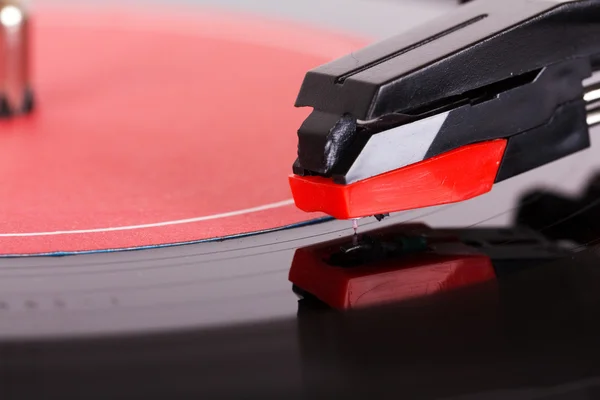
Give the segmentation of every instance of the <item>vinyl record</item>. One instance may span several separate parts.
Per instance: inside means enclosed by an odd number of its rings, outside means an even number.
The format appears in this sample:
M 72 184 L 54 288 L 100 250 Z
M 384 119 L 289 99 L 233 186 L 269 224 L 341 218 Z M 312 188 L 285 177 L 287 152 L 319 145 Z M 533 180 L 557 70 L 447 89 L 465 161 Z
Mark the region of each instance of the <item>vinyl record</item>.
M 367 25 L 383 36 L 387 28 L 373 21 L 375 15 L 410 26 L 456 5 L 440 4 L 379 5 L 378 13 L 351 12 L 333 1 L 313 21 L 328 16 L 332 27 L 352 25 L 355 35 L 291 20 L 226 11 L 222 8 L 139 7 L 116 5 L 91 8 L 83 5 L 37 6 L 32 10 L 34 112 L 0 122 L 0 397 L 13 398 L 344 398 L 598 398 L 597 314 L 599 302 L 595 219 L 599 193 L 595 190 L 598 148 L 594 134 L 591 148 L 500 184 L 491 192 L 466 202 L 393 214 L 381 221 L 369 217 L 360 221 L 359 234 L 418 222 L 451 232 L 496 260 L 497 281 L 446 290 L 426 289 L 430 296 L 408 296 L 400 303 L 342 312 L 305 293 L 299 299 L 290 282 L 290 270 L 297 250 L 335 240 L 352 240 L 352 224 L 319 214 L 306 214 L 295 208 L 287 181 L 296 153 L 297 129 L 311 110 L 292 107 L 306 70 L 370 44 Z

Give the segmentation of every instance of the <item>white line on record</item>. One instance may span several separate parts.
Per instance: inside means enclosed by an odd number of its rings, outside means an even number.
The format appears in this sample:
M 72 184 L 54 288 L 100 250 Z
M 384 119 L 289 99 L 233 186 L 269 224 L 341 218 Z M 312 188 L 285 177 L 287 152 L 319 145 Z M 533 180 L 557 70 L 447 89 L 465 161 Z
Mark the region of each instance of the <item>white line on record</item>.
M 40 232 L 14 233 L 0 233 L 0 238 L 13 237 L 26 237 L 41 236 L 64 235 L 76 234 L 99 233 L 130 230 L 152 228 L 174 225 L 193 223 L 248 214 L 288 206 L 294 204 L 294 201 L 291 199 L 283 201 L 264 205 L 252 208 L 245 209 L 223 213 L 187 219 L 147 224 L 117 227 L 62 231 Z

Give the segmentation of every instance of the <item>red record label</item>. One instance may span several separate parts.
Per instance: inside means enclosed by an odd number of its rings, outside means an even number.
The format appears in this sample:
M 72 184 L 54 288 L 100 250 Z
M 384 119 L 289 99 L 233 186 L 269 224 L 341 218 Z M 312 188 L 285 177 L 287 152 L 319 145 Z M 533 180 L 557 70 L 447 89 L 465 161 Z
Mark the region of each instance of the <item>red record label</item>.
M 296 131 L 310 110 L 292 107 L 306 70 L 365 45 L 365 41 L 286 23 L 201 11 L 191 15 L 131 10 L 64 10 L 34 9 L 33 23 L 35 72 L 36 110 L 30 116 L 0 123 L 0 255 L 78 252 L 171 244 L 222 237 L 285 226 L 321 216 L 296 210 L 287 181 L 296 152 Z

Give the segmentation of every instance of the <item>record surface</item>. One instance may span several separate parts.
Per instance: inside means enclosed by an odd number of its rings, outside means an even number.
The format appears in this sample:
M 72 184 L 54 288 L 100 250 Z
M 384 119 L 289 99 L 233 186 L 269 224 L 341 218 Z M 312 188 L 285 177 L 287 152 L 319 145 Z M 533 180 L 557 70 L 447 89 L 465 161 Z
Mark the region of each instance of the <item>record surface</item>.
M 193 8 L 194 13 L 156 7 L 152 12 L 133 7 L 68 6 L 39 8 L 38 32 L 48 32 L 36 39 L 36 75 L 40 85 L 40 107 L 32 117 L 5 123 L 4 147 L 9 148 L 1 162 L 19 174 L 0 173 L 5 183 L 1 192 L 7 207 L 3 209 L 2 254 L 68 254 L 74 251 L 98 250 L 102 253 L 62 257 L 19 257 L 0 260 L 0 337 L 67 335 L 209 326 L 294 315 L 297 304 L 286 277 L 295 248 L 353 233 L 348 221 L 330 221 L 243 237 L 236 234 L 281 227 L 315 217 L 298 212 L 290 203 L 286 177 L 294 157 L 297 127 L 308 110 L 291 107 L 305 70 L 363 44 L 365 40 L 262 16 L 247 16 L 211 9 Z M 378 224 L 374 219 L 361 222 L 361 231 L 403 221 L 421 221 L 434 226 L 499 226 L 511 223 L 520 197 L 530 188 L 547 187 L 566 193 L 579 193 L 600 165 L 596 135 L 592 135 L 592 148 L 499 184 L 491 193 L 463 203 L 399 213 Z M 362 9 L 366 24 L 377 37 L 377 21 L 395 16 L 406 28 L 445 12 L 447 4 L 430 13 L 431 5 L 422 7 L 422 13 L 405 14 L 407 6 L 386 7 Z M 232 154 L 269 168 L 250 170 L 225 151 L 232 142 Z M 228 240 L 160 248 L 166 245 L 232 235 Z M 256 120 L 254 125 L 229 117 L 233 112 Z M 105 253 L 113 248 L 158 247 L 142 250 Z M 183 62 L 172 63 L 165 58 L 166 47 L 175 51 L 169 56 Z M 214 162 L 225 169 L 214 175 L 210 167 Z M 73 60 L 63 57 L 75 50 L 80 56 Z M 350 8 L 336 13 L 354 15 L 356 11 Z M 94 40 L 98 49 L 91 52 L 87 45 Z M 199 101 L 181 102 L 183 94 Z M 214 56 L 216 46 L 223 51 L 221 58 Z M 125 133 L 110 130 L 110 126 L 119 126 Z M 271 139 L 256 142 L 253 135 Z M 238 106 L 224 109 L 234 100 Z M 153 94 L 162 92 L 168 101 Z M 170 84 L 154 82 L 159 77 Z M 185 81 L 197 89 L 186 89 Z

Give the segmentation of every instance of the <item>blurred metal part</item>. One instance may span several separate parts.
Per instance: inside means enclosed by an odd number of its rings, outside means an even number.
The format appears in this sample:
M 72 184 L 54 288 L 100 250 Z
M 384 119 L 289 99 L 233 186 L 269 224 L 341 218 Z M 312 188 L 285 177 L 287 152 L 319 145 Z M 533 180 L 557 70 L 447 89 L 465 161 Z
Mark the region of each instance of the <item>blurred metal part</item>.
M 30 45 L 29 16 L 23 1 L 13 0 L 0 0 L 0 117 L 4 118 L 30 112 L 33 107 L 33 91 L 31 86 L 30 67 Z
M 587 122 L 590 127 L 600 124 L 600 71 L 594 71 L 591 76 L 583 81 L 584 91 L 584 101 L 586 102 Z
M 594 107 L 596 108 L 589 109 L 587 115 L 587 124 L 591 127 L 600 124 L 600 107 Z

